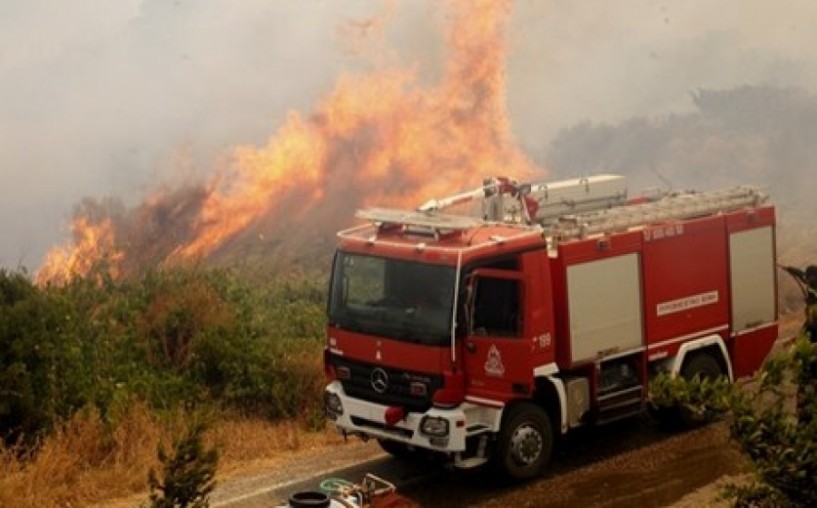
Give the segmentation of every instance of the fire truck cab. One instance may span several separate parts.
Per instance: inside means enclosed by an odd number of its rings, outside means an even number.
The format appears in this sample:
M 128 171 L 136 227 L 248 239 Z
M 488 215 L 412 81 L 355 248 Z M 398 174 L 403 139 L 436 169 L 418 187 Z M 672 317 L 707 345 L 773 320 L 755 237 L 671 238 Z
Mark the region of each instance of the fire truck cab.
M 422 448 L 448 455 L 457 467 L 475 467 L 491 461 L 507 476 L 528 479 L 542 471 L 550 459 L 555 438 L 579 426 L 601 424 L 638 414 L 648 408 L 648 381 L 661 371 L 684 376 L 726 376 L 733 380 L 751 375 L 763 362 L 777 336 L 774 209 L 759 188 L 743 187 L 706 193 L 688 192 L 627 201 L 622 176 L 601 175 L 535 187 L 486 185 L 480 190 L 483 201 L 481 217 L 442 214 L 438 200 L 416 211 L 370 209 L 357 213 L 366 223 L 339 233 L 329 293 L 325 367 L 330 380 L 325 392 L 326 414 L 342 432 L 377 439 L 386 451 L 401 456 Z

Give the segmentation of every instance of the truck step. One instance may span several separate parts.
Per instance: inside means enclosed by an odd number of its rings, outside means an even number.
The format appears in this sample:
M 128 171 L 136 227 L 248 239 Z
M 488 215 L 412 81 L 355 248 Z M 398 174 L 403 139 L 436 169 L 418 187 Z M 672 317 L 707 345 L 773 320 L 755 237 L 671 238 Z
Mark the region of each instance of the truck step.
M 487 463 L 489 459 L 486 457 L 471 457 L 455 461 L 454 466 L 459 469 L 471 469 L 482 466 Z
M 490 431 L 491 427 L 485 424 L 479 423 L 467 427 L 466 431 L 467 437 L 478 435 Z
M 598 424 L 604 424 L 637 415 L 643 413 L 643 404 L 641 399 L 634 399 L 628 403 L 622 403 L 600 410 L 596 422 Z
M 478 424 L 471 427 L 484 427 L 484 432 L 480 435 L 470 435 L 466 441 L 466 452 L 455 453 L 454 462 L 454 466 L 461 469 L 469 469 L 478 467 L 488 462 L 489 458 L 488 448 L 489 444 L 489 437 L 485 432 L 490 430 L 487 425 Z M 469 431 L 472 429 L 469 426 Z
M 607 393 L 599 397 L 599 405 L 597 423 L 600 424 L 607 423 L 639 414 L 643 411 L 643 386 L 638 386 L 626 388 L 618 391 Z

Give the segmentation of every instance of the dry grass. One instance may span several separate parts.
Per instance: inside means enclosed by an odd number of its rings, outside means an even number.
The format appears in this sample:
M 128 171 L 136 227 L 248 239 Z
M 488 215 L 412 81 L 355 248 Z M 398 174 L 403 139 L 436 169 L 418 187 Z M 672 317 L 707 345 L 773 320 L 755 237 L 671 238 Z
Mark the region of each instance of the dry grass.
M 8 508 L 85 506 L 140 495 L 143 501 L 146 497 L 148 469 L 159 466 L 156 451 L 159 442 L 169 443 L 190 416 L 181 413 L 160 419 L 144 407 L 137 404 L 127 412 L 113 428 L 105 424 L 95 412 L 82 412 L 60 427 L 42 442 L 36 454 L 26 455 L 16 448 L 0 448 L 0 506 Z M 306 432 L 297 422 L 273 423 L 258 420 L 227 418 L 215 423 L 208 437 L 208 442 L 217 444 L 222 454 L 218 469 L 220 477 L 266 466 L 278 456 L 338 443 L 339 439 L 334 432 Z
M 277 423 L 255 419 L 228 419 L 217 424 L 212 433 L 212 437 L 222 453 L 219 469 L 220 476 L 229 476 L 237 472 L 245 473 L 255 467 L 264 468 L 277 461 L 305 451 L 337 445 L 343 442 L 343 438 L 334 430 L 328 427 L 322 431 L 305 431 L 302 424 L 290 421 Z

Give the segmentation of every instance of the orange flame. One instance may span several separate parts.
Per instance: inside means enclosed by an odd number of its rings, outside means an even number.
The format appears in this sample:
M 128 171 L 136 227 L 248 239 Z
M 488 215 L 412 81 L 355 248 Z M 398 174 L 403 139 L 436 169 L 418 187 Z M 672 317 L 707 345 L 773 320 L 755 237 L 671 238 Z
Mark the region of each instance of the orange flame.
M 46 261 L 37 273 L 37 283 L 42 284 L 50 283 L 61 284 L 66 282 L 77 275 L 87 275 L 99 262 L 104 261 L 109 263 L 108 272 L 112 277 L 119 277 L 118 263 L 124 258 L 124 253 L 114 246 L 114 227 L 110 219 L 103 219 L 94 225 L 88 217 L 80 216 L 73 221 L 71 227 L 73 242 L 54 248 L 49 252 Z
M 208 257 L 260 221 L 272 223 L 272 234 L 286 235 L 293 221 L 329 233 L 351 219 L 349 212 L 361 204 L 414 207 L 427 200 L 478 185 L 482 177 L 506 173 L 522 179 L 531 177 L 536 169 L 512 141 L 504 93 L 506 48 L 504 34 L 510 12 L 510 0 L 451 0 L 448 32 L 445 38 L 449 52 L 442 81 L 430 89 L 421 87 L 413 70 L 388 69 L 366 75 L 342 75 L 335 89 L 308 118 L 293 112 L 264 147 L 239 147 L 234 151 L 230 168 L 214 177 L 205 190 L 196 218 L 185 224 L 189 230 L 165 256 L 169 262 Z

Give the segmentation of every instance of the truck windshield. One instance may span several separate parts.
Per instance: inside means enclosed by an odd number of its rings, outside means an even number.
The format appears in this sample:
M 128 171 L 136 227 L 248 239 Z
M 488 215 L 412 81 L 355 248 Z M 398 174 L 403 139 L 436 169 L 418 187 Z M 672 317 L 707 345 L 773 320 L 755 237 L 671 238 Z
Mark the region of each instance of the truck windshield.
M 330 292 L 329 311 L 329 323 L 345 329 L 410 342 L 444 346 L 450 344 L 451 319 L 455 279 L 455 267 L 420 263 L 340 252 L 335 259 Z

